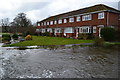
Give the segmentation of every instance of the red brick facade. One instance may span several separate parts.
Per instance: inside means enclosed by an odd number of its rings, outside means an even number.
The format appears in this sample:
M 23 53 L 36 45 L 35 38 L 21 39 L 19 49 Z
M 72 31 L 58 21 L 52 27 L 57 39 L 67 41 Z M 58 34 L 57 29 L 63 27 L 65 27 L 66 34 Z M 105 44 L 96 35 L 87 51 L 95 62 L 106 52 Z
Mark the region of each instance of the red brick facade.
M 82 9 L 78 10 L 80 11 L 84 10 L 89 11 L 89 12 L 85 13 L 84 12 L 82 13 L 78 13 L 78 11 L 76 11 L 77 15 L 76 13 L 75 15 L 75 11 L 66 13 L 51 17 L 39 22 L 36 22 L 40 25 L 37 26 L 37 29 L 42 29 L 40 30 L 50 28 L 55 30 L 55 28 L 62 28 L 59 30 L 61 31 L 57 33 L 56 31 L 56 34 L 54 30 L 53 32 L 55 33 L 55 36 L 59 36 L 64 37 L 62 36 L 69 37 L 75 37 L 79 36 L 76 34 L 78 33 L 84 33 L 83 26 L 84 27 L 86 27 L 85 30 L 86 28 L 88 33 L 92 32 L 90 31 L 88 31 L 90 29 L 94 30 L 93 29 L 93 27 L 96 27 L 95 30 L 96 28 L 96 32 L 92 34 L 94 34 L 96 36 L 100 36 L 100 28 L 103 27 L 113 27 L 117 29 L 120 29 L 120 19 L 119 14 L 120 16 L 120 11 L 114 9 L 104 5 L 99 4 L 101 5 L 96 5 L 88 8 L 89 9 Z M 90 20 L 88 20 L 84 21 L 83 19 L 85 15 L 89 15 L 91 16 Z M 98 10 L 96 11 L 95 6 L 97 8 L 98 6 L 102 9 L 103 5 L 105 8 L 106 6 L 105 10 L 103 7 L 103 10 L 98 11 L 100 10 Z M 68 29 L 66 32 L 65 30 L 67 27 L 74 31 L 72 31 L 69 33 Z M 74 18 L 74 22 L 69 22 L 69 20 L 71 17 Z M 103 14 L 102 16 L 104 17 L 100 19 L 97 17 L 99 17 L 99 13 Z M 77 17 L 79 16 L 80 17 L 80 21 L 77 21 Z M 60 24 L 57 22 L 60 20 L 62 20 L 62 23 Z M 90 12 L 90 11 L 89 10 L 93 8 L 94 10 L 95 8 L 95 10 Z M 67 21 L 67 23 L 64 23 L 64 19 L 68 20 Z M 50 25 L 51 21 L 53 21 L 53 24 L 51 24 Z M 47 23 L 48 21 L 49 23 L 49 25 L 47 25 Z M 57 21 L 56 25 L 55 22 L 55 21 Z M 79 31 L 81 30 L 83 30 L 82 32 Z M 106 10 L 105 11 L 106 8 L 109 8 Z M 69 15 L 70 13 L 70 17 Z M 82 28 L 83 28 L 83 29 L 80 29 Z

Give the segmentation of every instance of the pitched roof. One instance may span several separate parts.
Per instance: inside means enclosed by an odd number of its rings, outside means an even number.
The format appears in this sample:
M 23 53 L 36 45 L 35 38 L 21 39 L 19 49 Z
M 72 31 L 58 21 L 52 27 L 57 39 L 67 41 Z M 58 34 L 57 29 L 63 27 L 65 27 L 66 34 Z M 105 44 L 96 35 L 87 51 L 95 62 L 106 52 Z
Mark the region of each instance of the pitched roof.
M 103 10 L 115 12 L 119 12 L 120 14 L 120 11 L 111 7 L 107 6 L 103 4 L 97 4 L 99 5 L 90 6 L 92 7 L 87 7 L 82 9 L 76 10 L 70 12 L 64 13 L 57 15 L 49 17 L 39 22 L 41 22 L 48 21 L 61 19 L 61 18 L 75 15 L 87 13 L 98 11 L 103 11 Z

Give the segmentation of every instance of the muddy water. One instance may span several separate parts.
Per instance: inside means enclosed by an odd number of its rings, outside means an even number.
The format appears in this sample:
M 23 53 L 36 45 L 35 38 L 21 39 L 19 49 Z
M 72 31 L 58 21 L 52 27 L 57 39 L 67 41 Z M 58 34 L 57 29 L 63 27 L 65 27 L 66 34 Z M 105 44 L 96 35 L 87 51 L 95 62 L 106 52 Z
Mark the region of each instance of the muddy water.
M 118 49 L 116 48 L 109 48 L 91 47 L 82 47 L 64 48 L 60 48 L 52 50 L 50 49 L 32 49 L 20 50 L 12 48 L 4 47 L 3 49 L 1 46 L 0 60 L 0 65 L 1 63 L 0 70 L 0 78 L 117 78 L 118 76 Z

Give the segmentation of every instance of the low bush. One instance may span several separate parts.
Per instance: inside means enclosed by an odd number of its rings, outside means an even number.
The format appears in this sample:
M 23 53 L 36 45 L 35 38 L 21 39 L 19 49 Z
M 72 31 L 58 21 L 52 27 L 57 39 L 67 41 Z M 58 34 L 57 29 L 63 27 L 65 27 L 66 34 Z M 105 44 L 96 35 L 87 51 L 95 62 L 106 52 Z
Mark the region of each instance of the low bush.
M 119 42 L 120 40 L 120 30 L 116 30 L 115 40 Z
M 10 41 L 11 39 L 11 38 L 10 34 L 2 34 L 2 41 Z
M 44 32 L 46 33 L 42 33 L 42 36 L 50 36 L 50 33 L 48 32 Z
M 82 33 L 78 34 L 78 39 L 82 39 L 86 40 L 88 37 L 89 36 L 85 33 Z
M 12 37 L 13 39 L 17 40 L 18 39 L 18 35 L 17 34 L 13 34 Z
M 22 35 L 24 37 L 26 37 L 28 35 L 32 35 L 28 30 L 27 32 L 23 32 Z
M 105 41 L 114 41 L 115 39 L 115 29 L 110 27 L 105 27 L 101 29 L 101 34 L 100 32 L 102 39 L 103 37 Z
M 85 39 L 83 40 L 90 39 L 94 39 L 94 37 L 92 33 L 81 33 L 79 34 L 78 35 L 78 39 Z
M 31 35 L 27 35 L 25 38 L 25 40 L 32 40 L 32 36 Z
M 97 46 L 103 46 L 104 44 L 104 39 L 102 38 L 96 37 L 94 40 L 94 45 Z
M 88 36 L 87 39 L 94 39 L 96 37 L 92 34 L 94 33 L 87 33 Z

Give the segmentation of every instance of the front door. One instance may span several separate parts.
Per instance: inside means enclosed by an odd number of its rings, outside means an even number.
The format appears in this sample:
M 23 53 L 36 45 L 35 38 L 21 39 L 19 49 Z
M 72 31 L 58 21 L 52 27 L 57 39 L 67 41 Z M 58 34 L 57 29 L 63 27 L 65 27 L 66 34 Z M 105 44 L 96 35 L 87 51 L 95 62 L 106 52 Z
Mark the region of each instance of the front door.
M 76 28 L 76 38 L 78 38 L 79 30 L 79 28 Z
M 101 29 L 105 26 L 103 25 L 98 25 L 99 30 L 98 28 L 99 32 L 99 36 L 101 39 L 101 33 L 100 35 L 101 31 Z
M 100 35 L 101 31 L 101 27 L 99 27 L 99 36 L 101 39 L 101 33 Z

